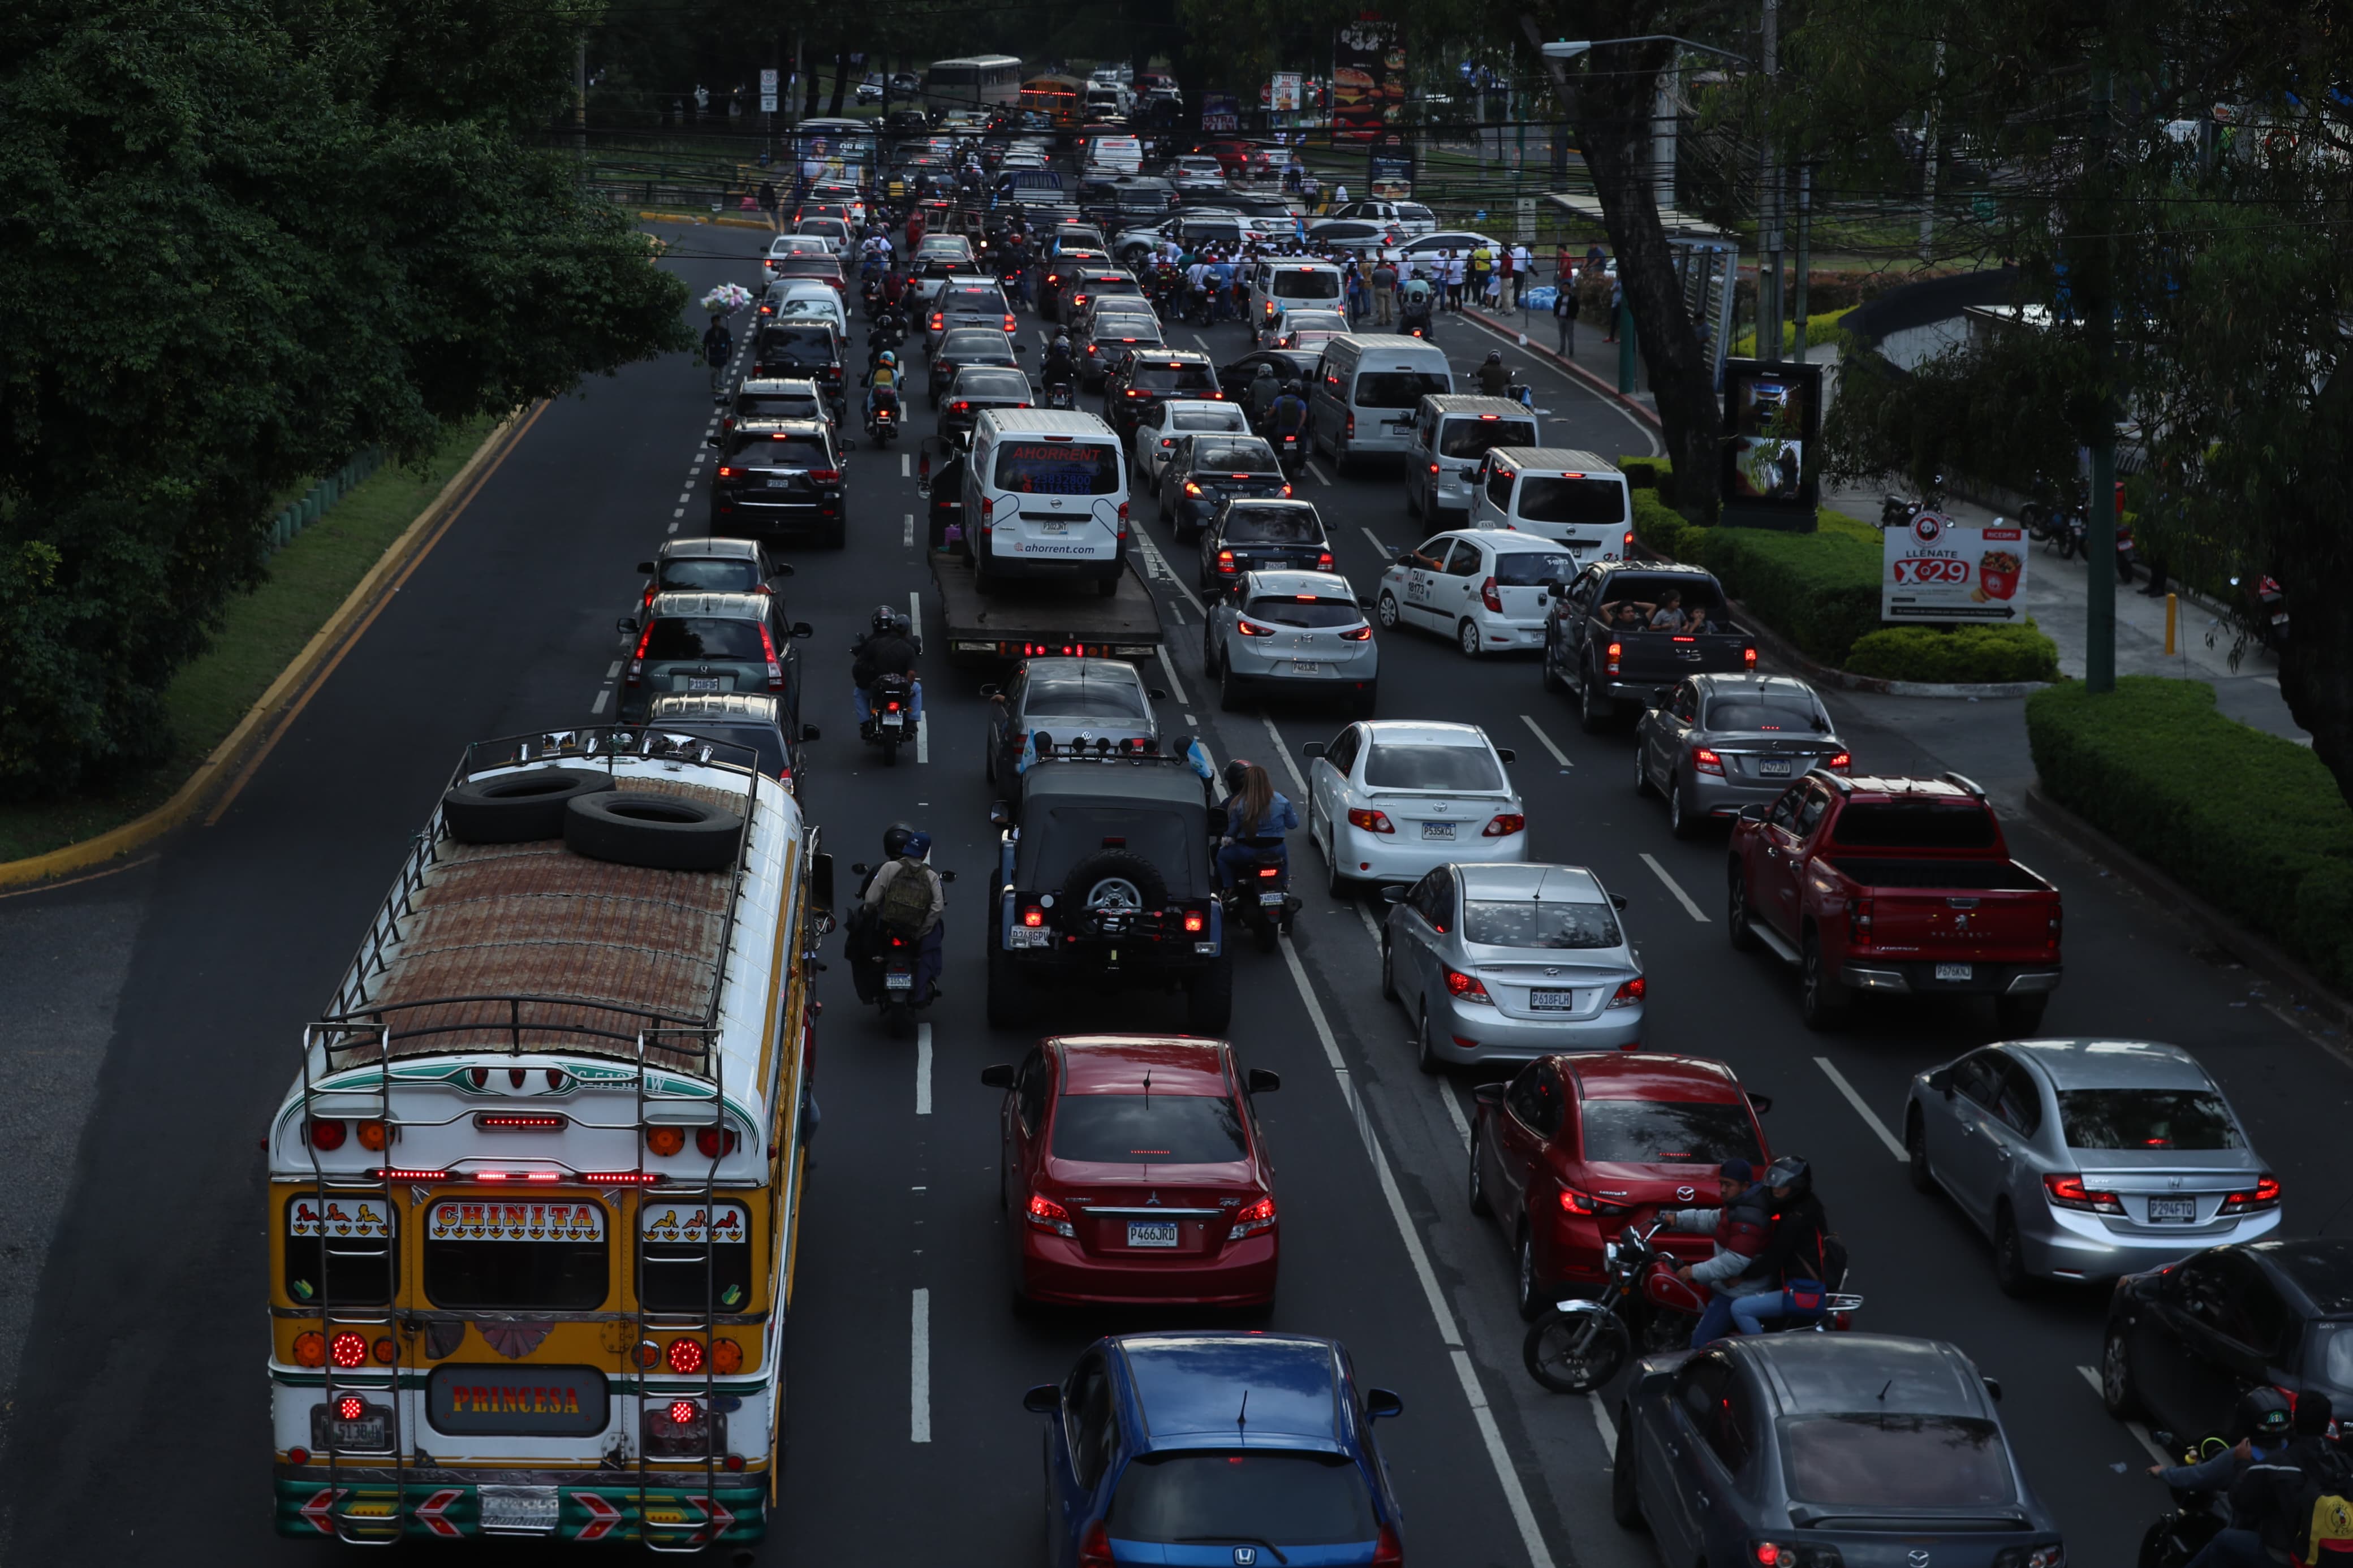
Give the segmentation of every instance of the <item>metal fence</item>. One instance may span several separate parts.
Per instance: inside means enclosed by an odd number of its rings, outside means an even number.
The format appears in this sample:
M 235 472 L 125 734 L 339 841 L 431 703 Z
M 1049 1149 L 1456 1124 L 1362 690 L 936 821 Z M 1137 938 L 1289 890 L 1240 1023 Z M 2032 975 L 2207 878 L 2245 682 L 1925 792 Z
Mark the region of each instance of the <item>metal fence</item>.
M 369 447 L 358 454 L 333 473 L 317 481 L 301 498 L 283 509 L 271 521 L 268 538 L 268 551 L 274 553 L 290 542 L 382 466 L 385 456 L 380 448 Z

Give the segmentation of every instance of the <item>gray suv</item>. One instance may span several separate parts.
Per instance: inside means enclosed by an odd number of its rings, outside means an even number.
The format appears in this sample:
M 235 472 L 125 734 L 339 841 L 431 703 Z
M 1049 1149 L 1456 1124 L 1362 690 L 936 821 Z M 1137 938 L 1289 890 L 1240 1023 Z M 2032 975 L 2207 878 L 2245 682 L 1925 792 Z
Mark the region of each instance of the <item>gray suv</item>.
M 786 716 L 798 713 L 798 661 L 789 641 L 814 635 L 807 622 L 786 622 L 781 601 L 770 594 L 702 592 L 658 593 L 644 617 L 622 617 L 616 629 L 635 642 L 626 661 L 617 715 L 623 723 L 643 722 L 654 697 L 668 693 L 700 694 L 755 693 L 779 698 Z

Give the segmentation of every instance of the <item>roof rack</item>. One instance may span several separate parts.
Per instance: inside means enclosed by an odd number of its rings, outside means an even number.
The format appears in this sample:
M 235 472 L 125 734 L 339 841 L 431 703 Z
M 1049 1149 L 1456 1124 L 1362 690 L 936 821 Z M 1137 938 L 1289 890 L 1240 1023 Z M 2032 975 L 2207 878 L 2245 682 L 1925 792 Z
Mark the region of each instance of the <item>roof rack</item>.
M 1956 772 L 1947 771 L 1939 776 L 1943 781 L 1951 784 L 1975 797 L 1985 798 L 1986 791 L 1974 781 Z
M 1842 795 L 1852 794 L 1854 786 L 1852 780 L 1823 766 L 1818 765 L 1810 769 L 1805 777 L 1820 779 L 1836 788 Z

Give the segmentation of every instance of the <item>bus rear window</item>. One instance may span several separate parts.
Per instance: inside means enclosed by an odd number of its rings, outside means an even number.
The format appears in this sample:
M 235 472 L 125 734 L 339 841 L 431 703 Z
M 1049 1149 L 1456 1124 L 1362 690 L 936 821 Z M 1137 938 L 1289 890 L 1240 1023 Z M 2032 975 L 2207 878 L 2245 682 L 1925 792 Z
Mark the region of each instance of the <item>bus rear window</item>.
M 740 1204 L 670 1204 L 648 1198 L 641 1207 L 640 1298 L 647 1310 L 677 1312 L 740 1311 L 745 1309 L 751 1289 L 751 1248 L 748 1215 Z M 706 1213 L 716 1222 L 706 1228 Z
M 1273 273 L 1271 297 L 1283 300 L 1333 300 L 1341 297 L 1341 277 L 1336 271 L 1315 268 L 1278 267 Z
M 1532 475 L 1523 479 L 1515 514 L 1524 521 L 1567 524 L 1611 524 L 1623 521 L 1628 514 L 1627 490 L 1622 479 Z
M 425 1292 L 437 1307 L 462 1310 L 589 1310 L 602 1306 L 608 1297 L 609 1261 L 606 1216 L 601 1205 L 586 1201 L 512 1202 L 460 1198 L 435 1202 L 429 1209 L 423 1254 Z
M 283 1284 L 290 1299 L 301 1305 L 388 1305 L 393 1299 L 396 1253 L 393 1244 L 393 1223 L 381 1196 L 300 1193 L 288 1200 Z
M 1001 489 L 1028 493 L 1077 495 L 1116 493 L 1120 487 L 1120 454 L 1116 447 L 1092 442 L 1010 441 L 999 447 L 994 483 Z

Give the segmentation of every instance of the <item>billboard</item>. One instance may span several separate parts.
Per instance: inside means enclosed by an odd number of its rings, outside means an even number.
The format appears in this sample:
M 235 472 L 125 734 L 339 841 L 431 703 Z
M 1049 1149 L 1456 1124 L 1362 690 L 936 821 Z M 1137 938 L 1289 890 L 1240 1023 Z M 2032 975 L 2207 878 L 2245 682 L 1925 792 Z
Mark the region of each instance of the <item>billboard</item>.
M 2027 552 L 2021 529 L 2003 526 L 1972 527 L 1936 512 L 1924 510 L 1905 523 L 1883 530 L 1882 619 L 1893 623 L 1950 623 L 2011 624 L 2026 620 L 2026 609 L 2019 601 L 2026 574 Z
M 1278 72 L 1273 75 L 1271 84 L 1270 106 L 1274 112 L 1298 112 L 1302 107 L 1303 75 L 1295 72 Z
M 1769 363 L 1749 359 L 1726 359 L 1724 374 L 1724 422 L 1718 500 L 1732 522 L 1811 529 L 1819 496 L 1819 460 L 1813 452 L 1820 433 L 1820 367 L 1815 364 Z
M 1358 21 L 1342 27 L 1335 36 L 1332 112 L 1334 140 L 1363 142 L 1374 141 L 1385 126 L 1403 123 L 1406 112 L 1406 55 L 1395 23 Z
M 1238 100 L 1233 95 L 1223 93 L 1204 93 L 1202 103 L 1201 126 L 1204 132 L 1233 132 L 1239 129 L 1240 123 Z

